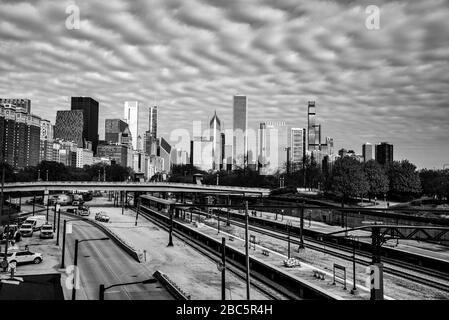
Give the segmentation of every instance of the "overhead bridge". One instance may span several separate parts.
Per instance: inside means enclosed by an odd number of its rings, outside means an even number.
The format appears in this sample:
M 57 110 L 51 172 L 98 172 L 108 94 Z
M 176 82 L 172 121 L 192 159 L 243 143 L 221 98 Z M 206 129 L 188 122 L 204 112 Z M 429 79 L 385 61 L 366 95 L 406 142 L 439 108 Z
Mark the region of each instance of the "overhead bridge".
M 263 188 L 251 188 L 228 186 L 207 185 L 180 183 L 156 182 L 99 182 L 91 181 L 87 182 L 65 181 L 42 181 L 38 182 L 17 182 L 4 184 L 4 192 L 23 192 L 27 191 L 35 192 L 48 190 L 49 191 L 62 191 L 81 190 L 116 191 L 139 192 L 174 192 L 218 194 L 252 196 L 269 196 L 270 189 Z

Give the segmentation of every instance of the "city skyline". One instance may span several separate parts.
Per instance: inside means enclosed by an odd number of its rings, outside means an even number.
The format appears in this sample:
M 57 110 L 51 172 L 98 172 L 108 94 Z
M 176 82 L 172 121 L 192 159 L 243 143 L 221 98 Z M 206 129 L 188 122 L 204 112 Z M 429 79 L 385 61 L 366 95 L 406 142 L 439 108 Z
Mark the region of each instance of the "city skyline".
M 334 137 L 335 149 L 346 148 L 361 153 L 361 144 L 388 141 L 394 145 L 395 160 L 408 159 L 419 167 L 440 168 L 448 162 L 449 154 L 446 141 L 449 134 L 449 121 L 447 115 L 448 91 L 448 76 L 447 2 L 429 1 L 424 4 L 399 1 L 392 3 L 379 1 L 381 23 L 378 31 L 365 28 L 365 8 L 369 3 L 307 1 L 301 4 L 291 1 L 245 1 L 244 5 L 232 2 L 213 1 L 208 4 L 197 1 L 153 1 L 128 3 L 116 0 L 111 2 L 77 1 L 80 8 L 80 30 L 68 30 L 65 25 L 67 1 L 0 2 L 0 17 L 3 23 L 0 33 L 0 69 L 4 75 L 0 82 L 0 96 L 7 98 L 22 98 L 32 100 L 32 113 L 55 123 L 56 110 L 70 109 L 70 97 L 75 96 L 89 96 L 100 102 L 99 137 L 104 138 L 104 118 L 122 118 L 123 102 L 136 100 L 148 105 L 160 105 L 159 123 L 163 123 L 158 135 L 169 138 L 172 131 L 179 128 L 191 130 L 191 121 L 197 118 L 207 119 L 216 109 L 221 121 L 232 124 L 232 97 L 237 94 L 247 95 L 249 102 L 248 126 L 257 131 L 258 124 L 266 119 L 280 120 L 289 119 L 289 126 L 307 128 L 307 101 L 317 101 L 317 122 L 323 125 L 322 137 Z

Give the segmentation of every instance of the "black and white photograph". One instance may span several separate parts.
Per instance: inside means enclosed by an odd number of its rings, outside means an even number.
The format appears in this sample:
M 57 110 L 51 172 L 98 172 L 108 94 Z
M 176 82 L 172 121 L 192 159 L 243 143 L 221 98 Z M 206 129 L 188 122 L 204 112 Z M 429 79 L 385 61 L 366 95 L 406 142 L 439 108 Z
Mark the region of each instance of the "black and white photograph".
M 169 316 L 199 318 L 279 317 L 283 308 L 301 309 L 309 301 L 410 301 L 449 300 L 449 0 L 65 0 L 0 0 L 0 301 L 72 301 L 144 301 Z

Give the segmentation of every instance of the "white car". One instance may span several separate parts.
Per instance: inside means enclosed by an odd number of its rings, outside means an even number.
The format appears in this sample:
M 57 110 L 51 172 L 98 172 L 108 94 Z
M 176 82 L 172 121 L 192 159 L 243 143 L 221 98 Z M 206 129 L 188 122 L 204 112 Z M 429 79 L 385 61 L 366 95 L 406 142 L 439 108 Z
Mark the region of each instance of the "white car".
M 24 250 L 26 251 L 14 251 L 8 252 L 7 257 L 8 264 L 9 263 L 13 263 L 20 264 L 31 263 L 38 264 L 42 262 L 43 261 L 43 257 L 41 253 L 34 253 L 28 250 Z M 3 260 L 5 255 L 3 251 L 1 254 L 0 252 L 0 260 Z
M 33 234 L 33 225 L 28 223 L 25 223 L 20 226 L 19 231 L 21 233 L 22 237 L 31 237 Z
M 51 224 L 45 224 L 41 227 L 40 234 L 40 238 L 49 238 L 53 239 L 54 238 L 53 225 Z

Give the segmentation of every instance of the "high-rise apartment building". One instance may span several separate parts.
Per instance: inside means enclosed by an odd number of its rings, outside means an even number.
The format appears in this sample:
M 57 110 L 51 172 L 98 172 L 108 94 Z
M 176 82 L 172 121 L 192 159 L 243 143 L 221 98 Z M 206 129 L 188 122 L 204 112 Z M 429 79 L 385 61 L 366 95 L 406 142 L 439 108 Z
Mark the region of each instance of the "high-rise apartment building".
M 373 146 L 372 144 L 367 142 L 368 143 L 363 144 L 362 147 L 362 151 L 363 161 L 365 162 L 369 162 L 367 161 L 373 160 Z
M 0 142 L 1 146 L 0 155 L 3 160 L 15 168 L 20 169 L 29 166 L 35 166 L 39 163 L 40 143 L 40 118 L 28 113 L 22 108 L 16 108 L 16 105 L 4 103 L 0 105 Z
M 144 106 L 137 101 L 125 101 L 124 106 L 124 120 L 128 125 L 131 133 L 132 139 L 132 145 L 134 150 L 143 151 L 145 147 L 146 133 L 148 131 L 150 131 L 150 123 L 149 125 L 150 114 L 149 112 L 150 108 Z M 156 121 L 157 123 L 157 116 Z
M 304 128 L 292 128 L 291 131 L 291 162 L 292 162 L 294 166 L 295 164 L 302 163 L 305 158 L 306 154 L 306 129 Z
M 82 147 L 83 145 L 83 132 L 85 132 L 84 128 L 85 124 L 84 119 L 84 110 L 63 110 L 61 111 L 57 111 L 55 128 L 54 129 L 54 135 L 55 139 L 61 139 L 67 141 L 71 141 L 77 144 L 77 146 Z
M 4 98 L 0 98 L 0 104 L 9 104 L 14 105 L 16 111 L 21 111 L 27 113 L 31 113 L 31 100 L 27 99 L 16 99 Z
M 242 95 L 236 95 L 233 99 L 233 163 L 234 167 L 245 167 L 247 164 L 247 153 L 248 151 L 247 140 L 248 118 L 247 97 Z
M 375 160 L 380 164 L 384 165 L 392 163 L 394 161 L 393 154 L 393 145 L 388 143 L 389 142 L 380 142 L 382 143 L 376 145 L 375 148 Z
M 213 158 L 212 164 L 213 170 L 220 170 L 222 163 L 222 138 L 221 136 L 222 124 L 215 111 L 214 115 L 210 121 L 210 139 L 212 143 L 212 160 Z
M 86 141 L 92 142 L 92 148 L 95 155 L 98 144 L 99 138 L 98 132 L 99 114 L 99 103 L 95 100 L 90 97 L 71 97 L 71 110 L 83 110 L 83 124 L 84 122 L 82 138 L 83 146 L 86 149 Z

